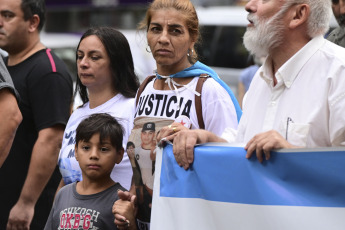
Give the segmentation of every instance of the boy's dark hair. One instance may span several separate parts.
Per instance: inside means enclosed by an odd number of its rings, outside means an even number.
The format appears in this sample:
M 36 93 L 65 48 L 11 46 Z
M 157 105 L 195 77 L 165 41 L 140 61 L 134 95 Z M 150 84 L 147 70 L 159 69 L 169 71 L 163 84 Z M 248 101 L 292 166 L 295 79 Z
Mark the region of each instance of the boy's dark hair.
M 38 29 L 40 32 L 43 27 L 45 22 L 45 15 L 46 11 L 45 4 L 45 0 L 22 0 L 21 7 L 22 10 L 24 14 L 24 20 L 26 21 L 30 19 L 36 14 L 39 16 L 40 20 L 38 27 Z
M 115 118 L 108 114 L 104 113 L 91 114 L 88 118 L 87 118 L 82 121 L 78 126 L 76 130 L 76 147 L 80 141 L 89 141 L 93 135 L 99 133 L 100 137 L 100 143 L 102 143 L 105 139 L 109 138 L 112 145 L 118 150 L 122 149 L 123 133 L 123 128 L 118 122 Z

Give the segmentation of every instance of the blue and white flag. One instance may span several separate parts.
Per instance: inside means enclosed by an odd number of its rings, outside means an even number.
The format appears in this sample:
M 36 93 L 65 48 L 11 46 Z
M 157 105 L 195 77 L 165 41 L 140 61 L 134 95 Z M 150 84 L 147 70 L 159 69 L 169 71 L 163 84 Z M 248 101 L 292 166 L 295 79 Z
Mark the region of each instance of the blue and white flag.
M 195 160 L 189 170 L 184 170 L 175 162 L 171 144 L 159 150 L 156 156 L 156 171 L 151 219 L 151 230 L 215 230 L 229 229 L 242 230 L 345 230 L 345 148 L 293 149 L 272 152 L 270 160 L 259 163 L 255 157 L 249 160 L 245 158 L 246 151 L 241 147 L 232 147 L 227 144 L 208 144 L 195 147 Z

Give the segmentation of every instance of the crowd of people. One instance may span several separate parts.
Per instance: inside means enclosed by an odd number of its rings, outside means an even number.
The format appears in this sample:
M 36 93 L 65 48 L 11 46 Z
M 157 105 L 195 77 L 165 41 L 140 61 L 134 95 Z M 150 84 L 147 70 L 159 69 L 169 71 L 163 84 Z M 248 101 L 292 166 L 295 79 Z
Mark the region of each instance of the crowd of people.
M 76 55 L 77 79 L 75 91 L 73 95 L 72 79 L 63 62 L 49 49 L 40 42 L 40 33 L 45 21 L 45 0 L 0 0 L 0 47 L 9 54 L 0 60 L 0 113 L 1 118 L 0 145 L 0 229 L 16 230 L 23 229 L 150 229 L 150 224 L 155 170 L 156 146 L 167 141 L 173 142 L 173 150 L 177 163 L 187 170 L 194 161 L 194 145 L 209 142 L 243 143 L 247 152 L 246 158 L 250 158 L 255 154 L 260 162 L 268 160 L 272 149 L 341 146 L 345 146 L 345 48 L 345 0 L 249 0 L 245 7 L 249 22 L 243 41 L 247 50 L 256 57 L 266 57 L 261 67 L 257 68 L 241 107 L 230 89 L 212 69 L 199 61 L 195 47 L 201 44 L 198 16 L 190 0 L 155 0 L 150 4 L 145 17 L 139 25 L 139 29 L 146 31 L 147 50 L 155 59 L 157 70 L 140 84 L 135 72 L 131 51 L 127 40 L 123 34 L 114 28 L 104 26 L 92 27 L 83 34 L 77 47 Z M 332 13 L 331 8 L 340 26 L 324 39 Z M 73 98 L 77 93 L 84 103 L 71 113 Z

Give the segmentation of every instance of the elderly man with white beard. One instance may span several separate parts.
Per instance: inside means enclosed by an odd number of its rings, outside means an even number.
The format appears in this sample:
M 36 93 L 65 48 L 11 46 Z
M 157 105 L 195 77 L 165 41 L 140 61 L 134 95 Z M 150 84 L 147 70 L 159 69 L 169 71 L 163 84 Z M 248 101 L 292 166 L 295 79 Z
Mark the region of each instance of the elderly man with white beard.
M 244 143 L 248 159 L 255 153 L 260 162 L 270 158 L 270 151 L 274 149 L 291 148 L 341 146 L 345 145 L 345 49 L 338 46 L 324 39 L 323 36 L 328 29 L 329 22 L 331 15 L 331 1 L 321 0 L 250 0 L 245 7 L 248 12 L 248 19 L 249 23 L 244 38 L 245 47 L 253 54 L 260 56 L 265 54 L 267 57 L 262 67 L 258 70 L 246 95 L 243 108 L 243 114 L 237 131 L 227 128 L 221 138 L 204 130 L 188 130 L 179 132 L 166 138 L 174 141 L 173 149 L 176 160 L 183 168 L 188 168 L 194 158 L 194 145 L 198 143 L 215 142 L 229 142 Z

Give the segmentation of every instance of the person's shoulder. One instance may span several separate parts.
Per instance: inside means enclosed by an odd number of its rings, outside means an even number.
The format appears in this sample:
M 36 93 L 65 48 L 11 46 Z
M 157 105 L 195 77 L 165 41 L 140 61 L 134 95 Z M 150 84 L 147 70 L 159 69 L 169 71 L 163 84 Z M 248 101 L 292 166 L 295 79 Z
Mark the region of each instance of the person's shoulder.
M 151 75 L 147 77 L 146 77 L 140 85 L 138 91 L 141 91 L 141 93 L 147 91 L 149 89 L 153 89 L 153 87 L 154 83 L 157 78 L 155 75 Z
M 70 73 L 65 62 L 56 55 L 51 49 L 47 48 L 46 51 L 51 67 L 52 72 L 58 73 L 59 74 L 71 83 L 72 83 L 72 78 Z
M 73 187 L 75 187 L 77 182 L 73 182 L 73 183 L 68 184 L 64 186 L 60 189 L 60 191 L 65 192 L 73 189 Z
M 136 102 L 135 98 L 130 98 L 122 96 L 121 101 L 121 105 L 123 105 L 123 107 L 120 107 L 124 109 L 129 113 L 134 113 L 135 111 L 135 102 Z
M 59 197 L 69 196 L 70 193 L 73 192 L 73 186 L 75 186 L 76 182 L 72 183 L 71 183 L 64 186 L 59 190 L 56 196 L 55 200 L 59 201 L 58 200 L 61 198 Z
M 71 118 L 77 118 L 88 113 L 87 109 L 88 111 L 89 102 L 87 102 L 79 106 L 74 110 L 73 111 L 70 117 Z
M 116 185 L 115 185 L 117 188 L 118 191 L 119 189 L 123 191 L 129 191 L 127 189 L 123 187 L 120 183 L 116 183 Z
M 120 183 L 114 183 L 116 184 L 112 186 L 112 190 L 115 191 L 116 196 L 115 197 L 115 201 L 119 199 L 117 193 L 118 190 L 125 191 L 123 192 L 128 191 L 128 190 L 123 187 Z
M 44 48 L 38 51 L 33 54 L 28 58 L 26 60 L 37 63 L 40 66 L 44 64 L 45 65 L 53 60 L 54 60 L 55 56 L 51 51 L 51 50 L 47 48 Z
M 227 93 L 225 89 L 219 84 L 221 83 L 219 83 L 214 79 L 212 77 L 208 77 L 206 81 L 205 81 L 203 85 L 203 89 L 202 93 L 207 92 L 219 93 L 218 92 L 216 92 L 220 90 L 222 93 L 223 91 Z
M 122 94 L 119 94 L 119 101 L 120 101 L 127 104 L 134 104 L 135 102 L 135 98 L 131 98 L 123 96 Z
M 210 77 L 204 82 L 203 86 L 201 94 L 202 94 L 202 99 L 205 98 L 208 100 L 202 100 L 203 103 L 215 101 L 221 101 L 219 100 L 226 101 L 231 100 L 229 93 L 226 90 L 222 85 L 212 78 Z
M 114 97 L 109 100 L 102 105 L 102 110 L 106 112 L 111 113 L 119 114 L 119 112 L 118 108 L 121 108 L 122 113 L 127 112 L 131 112 L 135 107 L 135 98 L 130 98 L 126 97 L 119 93 Z
M 68 126 L 72 125 L 76 123 L 78 123 L 79 124 L 81 120 L 85 119 L 88 115 L 89 117 L 89 112 L 86 108 L 86 104 L 82 105 L 73 111 L 69 118 L 67 127 Z
M 62 60 L 58 57 L 48 48 L 44 48 L 44 49 L 38 51 L 26 60 L 30 65 L 33 71 L 37 71 L 40 73 L 37 75 L 45 75 L 49 73 L 55 73 L 60 74 L 69 78 L 71 78 L 70 74 L 69 74 L 66 66 Z
M 14 88 L 13 85 L 13 83 L 10 75 L 3 61 L 3 59 L 0 54 L 0 83 L 6 83 L 6 85 L 11 86 L 9 87 Z
M 118 200 L 117 191 L 119 190 L 123 191 L 127 191 L 120 183 L 116 182 L 111 186 L 96 194 L 95 193 L 96 197 L 101 197 L 105 198 L 106 197 L 112 197 L 110 198 L 114 201 Z

